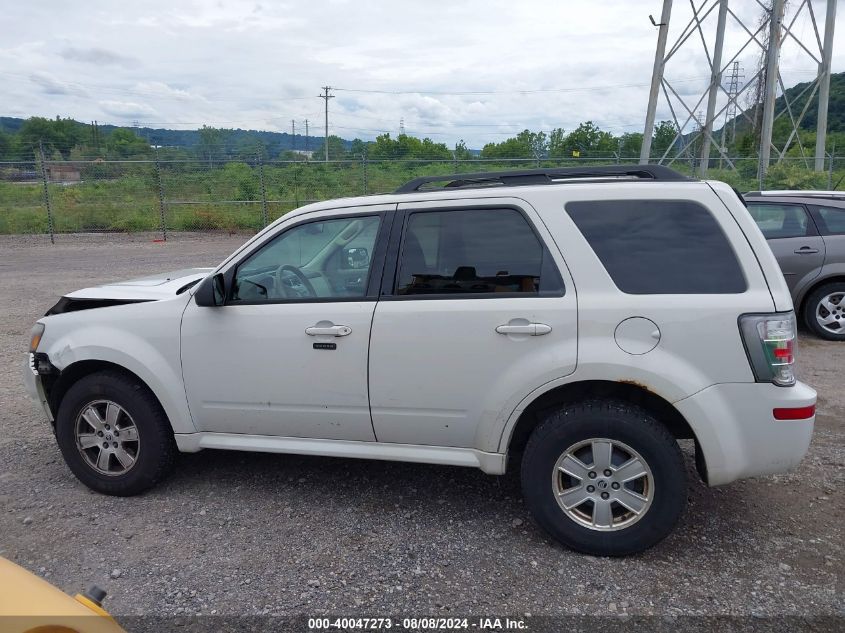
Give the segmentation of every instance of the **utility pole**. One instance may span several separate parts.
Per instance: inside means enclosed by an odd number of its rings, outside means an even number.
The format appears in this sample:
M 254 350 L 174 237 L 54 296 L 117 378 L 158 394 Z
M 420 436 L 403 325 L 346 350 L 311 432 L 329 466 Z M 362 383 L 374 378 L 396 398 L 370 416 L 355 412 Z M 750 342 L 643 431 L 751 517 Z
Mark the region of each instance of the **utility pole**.
M 325 139 L 324 143 L 325 155 L 325 161 L 328 162 L 329 158 L 329 138 L 328 115 L 328 108 L 329 100 L 335 96 L 328 94 L 332 87 L 328 86 L 323 86 L 324 95 L 318 95 L 318 97 L 324 99 L 325 103 Z
M 649 16 L 653 24 L 659 28 L 657 45 L 655 56 L 645 125 L 639 163 L 648 165 L 659 93 L 662 82 L 665 63 L 665 51 L 672 6 L 672 0 L 663 0 L 661 18 L 659 23 L 655 23 L 653 19 Z
M 709 164 L 713 126 L 713 121 L 716 109 L 716 101 L 721 83 L 721 63 L 728 4 L 728 0 L 719 0 L 719 8 L 717 22 L 716 38 L 712 61 L 711 78 L 709 89 L 706 114 L 702 131 L 701 161 L 699 171 L 702 178 L 706 178 Z M 723 154 L 723 147 L 718 148 L 720 159 Z
M 770 160 L 778 73 L 778 61 L 780 49 L 781 27 L 784 10 L 784 0 L 773 0 L 771 12 L 769 19 L 769 30 L 768 49 L 766 53 L 765 81 L 759 157 L 758 178 L 761 190 L 763 186 L 763 181 L 769 165 Z
M 295 152 L 296 146 L 296 137 L 295 124 L 295 120 L 291 119 L 292 133 L 292 150 L 294 150 Z
M 309 120 L 305 118 L 304 124 L 305 122 L 305 151 L 308 152 L 309 147 Z
M 822 60 L 819 65 L 819 100 L 817 120 L 817 133 L 815 153 L 815 170 L 820 171 L 824 170 L 825 148 L 828 113 L 828 106 L 830 85 L 832 52 L 835 17 L 837 0 L 827 0 L 827 6 Z

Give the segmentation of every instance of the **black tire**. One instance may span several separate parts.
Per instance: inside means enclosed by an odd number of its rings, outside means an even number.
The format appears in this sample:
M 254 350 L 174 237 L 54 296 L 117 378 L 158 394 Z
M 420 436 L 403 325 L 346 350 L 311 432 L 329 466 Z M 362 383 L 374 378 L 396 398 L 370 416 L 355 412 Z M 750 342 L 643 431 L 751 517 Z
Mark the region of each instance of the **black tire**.
M 605 556 L 620 556 L 641 552 L 656 544 L 671 532 L 682 514 L 686 501 L 686 470 L 682 454 L 674 436 L 646 410 L 624 402 L 614 401 L 587 401 L 564 406 L 551 412 L 532 433 L 523 454 L 521 476 L 524 499 L 536 522 L 555 539 L 567 547 L 589 554 Z M 620 527 L 612 531 L 601 531 L 588 527 L 566 513 L 558 503 L 553 481 L 558 459 L 573 446 L 594 438 L 602 438 L 626 445 L 638 453 L 651 471 L 651 501 L 627 527 Z M 616 513 L 634 515 L 614 501 L 612 522 L 617 520 Z M 617 448 L 610 454 L 616 459 L 625 459 L 624 452 Z M 603 473 L 598 473 L 598 478 L 591 481 L 608 486 Z M 580 510 L 594 508 L 591 500 L 580 506 Z M 646 477 L 639 481 L 645 485 Z
M 842 300 L 841 311 L 835 315 L 841 317 L 836 320 L 840 323 L 839 332 L 837 333 L 826 330 L 818 322 L 816 316 L 819 304 L 824 298 L 833 293 L 845 293 L 845 282 L 832 282 L 834 283 L 825 284 L 816 289 L 805 299 L 803 309 L 803 316 L 805 323 L 810 330 L 817 336 L 824 339 L 834 341 L 845 341 L 845 299 Z
M 80 481 L 93 490 L 105 494 L 119 496 L 129 496 L 141 493 L 152 487 L 164 477 L 173 465 L 177 452 L 171 426 L 159 403 L 146 385 L 127 375 L 116 371 L 104 371 L 85 376 L 70 387 L 61 402 L 56 419 L 56 434 L 59 447 L 69 468 Z M 109 400 L 122 407 L 134 422 L 139 440 L 136 459 L 126 472 L 116 475 L 107 475 L 99 472 L 87 462 L 77 447 L 75 426 L 78 417 L 91 402 Z

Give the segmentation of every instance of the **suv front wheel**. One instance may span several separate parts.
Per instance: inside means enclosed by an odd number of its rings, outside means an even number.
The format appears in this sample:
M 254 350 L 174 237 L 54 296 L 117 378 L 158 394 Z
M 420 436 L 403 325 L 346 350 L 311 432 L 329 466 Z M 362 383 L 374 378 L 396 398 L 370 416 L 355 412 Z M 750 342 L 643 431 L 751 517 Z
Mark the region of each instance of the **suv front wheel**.
M 126 496 L 138 494 L 152 487 L 166 475 L 174 461 L 177 451 L 170 424 L 158 401 L 146 385 L 123 373 L 114 371 L 102 371 L 85 376 L 70 387 L 61 402 L 56 419 L 56 434 L 59 447 L 68 466 L 80 481 L 93 490 L 109 495 Z
M 554 538 L 572 549 L 591 554 L 615 556 L 640 552 L 659 542 L 672 531 L 682 512 L 686 501 L 686 471 L 682 455 L 675 439 L 648 411 L 625 402 L 607 401 L 591 401 L 566 405 L 552 412 L 531 434 L 523 456 L 521 477 L 524 498 L 536 521 Z

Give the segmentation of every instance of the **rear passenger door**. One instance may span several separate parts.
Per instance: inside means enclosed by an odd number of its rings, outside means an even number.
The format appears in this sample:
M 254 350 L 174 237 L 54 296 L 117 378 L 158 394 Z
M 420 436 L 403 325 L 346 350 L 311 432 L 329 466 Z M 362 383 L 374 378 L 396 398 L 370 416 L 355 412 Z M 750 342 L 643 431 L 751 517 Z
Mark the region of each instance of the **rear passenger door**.
M 575 371 L 577 346 L 577 316 L 575 290 L 560 255 L 535 211 L 524 202 L 508 199 L 400 204 L 391 237 L 387 266 L 373 322 L 369 364 L 370 406 L 377 440 L 383 442 L 478 448 L 488 443 L 496 421 L 509 414 L 524 396 L 542 383 Z
M 825 262 L 825 274 L 845 272 L 845 207 L 837 207 L 830 205 L 813 205 L 811 209 L 819 229 L 823 236 L 826 251 Z M 833 267 L 833 270 L 828 271 L 828 267 Z
M 790 291 L 795 296 L 795 287 L 802 287 L 820 274 L 825 256 L 825 244 L 803 205 L 769 202 L 758 202 L 748 201 L 748 210 L 766 238 L 781 268 Z

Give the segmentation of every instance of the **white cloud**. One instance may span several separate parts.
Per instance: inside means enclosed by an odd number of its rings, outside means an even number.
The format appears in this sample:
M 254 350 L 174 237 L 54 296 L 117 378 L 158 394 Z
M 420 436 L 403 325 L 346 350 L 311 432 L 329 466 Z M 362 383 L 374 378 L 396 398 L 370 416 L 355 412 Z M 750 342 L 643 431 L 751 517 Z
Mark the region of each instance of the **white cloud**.
M 100 109 L 104 112 L 119 119 L 142 118 L 156 115 L 156 110 L 148 105 L 130 102 L 107 100 L 99 102 Z
M 657 32 L 647 17 L 660 14 L 661 0 L 623 0 L 550 2 L 546 0 L 424 0 L 348 2 L 213 0 L 145 0 L 117 5 L 105 0 L 91 0 L 83 6 L 8 2 L 4 10 L 5 31 L 0 56 L 5 92 L 16 95 L 13 114 L 63 116 L 120 123 L 137 118 L 143 126 L 196 127 L 205 124 L 289 131 L 291 118 L 302 131 L 306 117 L 315 136 L 323 133 L 323 102 L 316 97 L 322 85 L 355 90 L 336 90 L 330 104 L 330 130 L 346 138 L 372 138 L 384 130 L 395 134 L 403 117 L 407 131 L 452 144 L 462 137 L 473 148 L 525 129 L 571 128 L 588 119 L 617 133 L 642 130 Z M 666 75 L 676 88 L 696 101 L 705 88 L 709 69 L 696 33 L 667 65 Z M 785 45 L 781 63 L 786 85 L 811 79 L 816 64 L 794 44 Z M 676 1 L 668 43 L 673 44 L 690 17 L 690 8 Z M 743 44 L 745 32 L 729 17 L 725 62 Z M 733 2 L 730 7 L 753 25 L 760 7 L 754 2 Z M 747 78 L 757 63 L 758 52 L 749 46 L 740 56 Z M 845 46 L 834 50 L 834 72 L 845 69 Z M 812 44 L 812 26 L 798 22 L 794 31 Z M 714 11 L 704 24 L 706 39 L 713 41 Z M 658 117 L 670 118 L 668 106 L 661 101 Z M 817 16 L 824 16 L 823 3 L 814 0 Z

